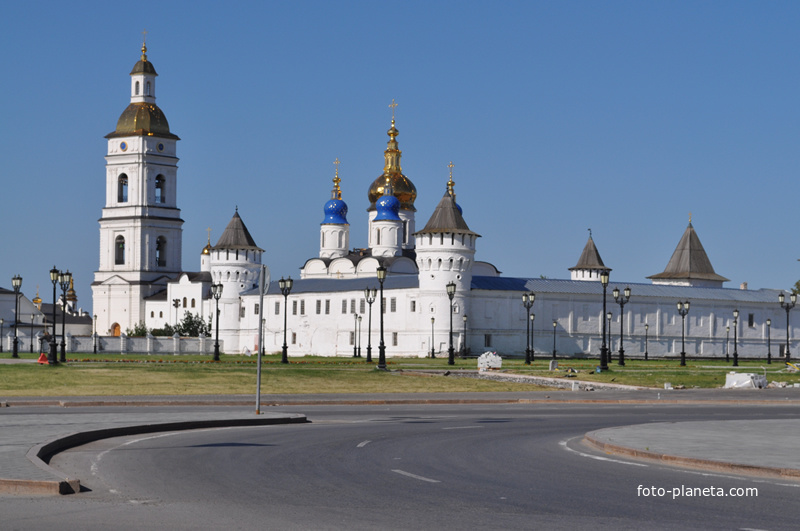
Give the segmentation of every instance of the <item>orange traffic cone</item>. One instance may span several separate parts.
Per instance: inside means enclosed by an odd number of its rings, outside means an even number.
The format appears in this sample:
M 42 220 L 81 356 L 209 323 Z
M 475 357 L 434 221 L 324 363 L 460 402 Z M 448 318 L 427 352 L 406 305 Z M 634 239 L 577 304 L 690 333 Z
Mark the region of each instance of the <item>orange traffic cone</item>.
M 46 354 L 43 352 L 41 352 L 37 362 L 40 364 L 49 364 L 48 358 Z

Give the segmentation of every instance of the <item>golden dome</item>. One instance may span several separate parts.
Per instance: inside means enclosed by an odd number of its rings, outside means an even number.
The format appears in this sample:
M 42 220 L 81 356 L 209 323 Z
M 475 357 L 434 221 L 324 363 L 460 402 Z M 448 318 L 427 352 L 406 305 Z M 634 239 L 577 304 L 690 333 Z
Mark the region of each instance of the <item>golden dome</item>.
M 67 301 L 72 302 L 77 302 L 77 297 L 76 293 L 74 289 L 74 277 L 70 276 L 70 282 L 66 297 Z
M 395 122 L 393 118 L 391 128 L 387 133 L 390 138 L 385 151 L 385 162 L 384 171 L 371 185 L 368 192 L 368 197 L 370 204 L 368 211 L 375 210 L 377 201 L 383 194 L 388 179 L 392 191 L 392 195 L 400 201 L 400 208 L 404 210 L 416 211 L 414 204 L 417 194 L 416 188 L 409 178 L 402 174 L 402 169 L 400 163 L 401 155 L 396 138 L 400 132 L 395 128 Z
M 136 102 L 130 104 L 121 115 L 118 121 L 115 131 L 107 135 L 106 138 L 110 138 L 124 136 L 155 136 L 178 139 L 178 137 L 170 132 L 168 123 L 166 117 L 159 107 L 153 103 L 141 102 Z

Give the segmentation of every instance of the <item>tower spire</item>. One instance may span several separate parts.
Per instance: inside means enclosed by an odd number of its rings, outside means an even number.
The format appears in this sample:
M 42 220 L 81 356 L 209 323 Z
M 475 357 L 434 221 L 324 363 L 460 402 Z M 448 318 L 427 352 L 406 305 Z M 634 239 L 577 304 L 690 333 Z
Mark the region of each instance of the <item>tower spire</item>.
M 333 179 L 334 187 L 332 193 L 332 199 L 336 199 L 341 200 L 342 195 L 341 194 L 341 190 L 339 184 L 341 180 L 338 174 L 339 166 L 340 162 L 338 156 L 333 163 L 335 166 L 335 176 Z
M 455 197 L 454 187 L 453 174 L 454 163 L 451 160 L 448 165 L 449 171 L 449 179 L 447 183 L 447 188 L 449 195 Z
M 141 59 L 141 60 L 146 62 L 147 60 L 146 51 L 147 53 L 146 40 L 147 31 L 146 29 L 142 31 L 143 37 L 143 39 L 141 51 L 142 52 Z

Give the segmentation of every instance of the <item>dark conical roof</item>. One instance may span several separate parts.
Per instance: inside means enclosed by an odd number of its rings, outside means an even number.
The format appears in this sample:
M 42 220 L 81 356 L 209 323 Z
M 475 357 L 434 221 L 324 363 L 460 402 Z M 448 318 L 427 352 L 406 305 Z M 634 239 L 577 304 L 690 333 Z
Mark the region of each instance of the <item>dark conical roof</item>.
M 470 230 L 456 204 L 454 195 L 448 190 L 440 201 L 426 225 L 422 230 L 415 234 L 440 233 L 450 233 L 479 235 Z
M 234 215 L 216 244 L 213 248 L 214 250 L 223 249 L 238 249 L 242 250 L 246 249 L 262 251 L 256 244 L 238 213 L 238 208 Z
M 573 267 L 568 269 L 571 271 L 576 270 L 592 270 L 611 271 L 611 269 L 605 266 L 593 241 L 591 235 L 590 235 L 577 264 Z
M 647 277 L 655 280 L 686 279 L 709 280 L 723 282 L 730 280 L 720 275 L 716 274 L 703 246 L 690 222 L 664 271 L 658 274 Z

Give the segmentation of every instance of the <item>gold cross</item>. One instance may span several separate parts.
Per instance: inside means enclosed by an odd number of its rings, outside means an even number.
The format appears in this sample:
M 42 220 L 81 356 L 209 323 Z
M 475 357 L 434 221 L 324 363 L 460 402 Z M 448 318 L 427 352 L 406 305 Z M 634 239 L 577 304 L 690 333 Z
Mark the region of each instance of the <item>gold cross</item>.
M 143 44 L 146 43 L 146 37 L 147 31 L 146 29 L 142 31 L 143 37 Z
M 689 212 L 689 221 L 690 225 L 692 221 L 692 214 L 693 213 Z
M 394 98 L 393 97 L 392 102 L 389 106 L 392 110 L 392 122 L 396 121 L 395 120 L 395 108 L 396 108 L 398 104 L 396 103 Z
M 207 229 L 208 237 L 208 242 L 210 245 L 210 237 L 212 230 L 210 227 Z

